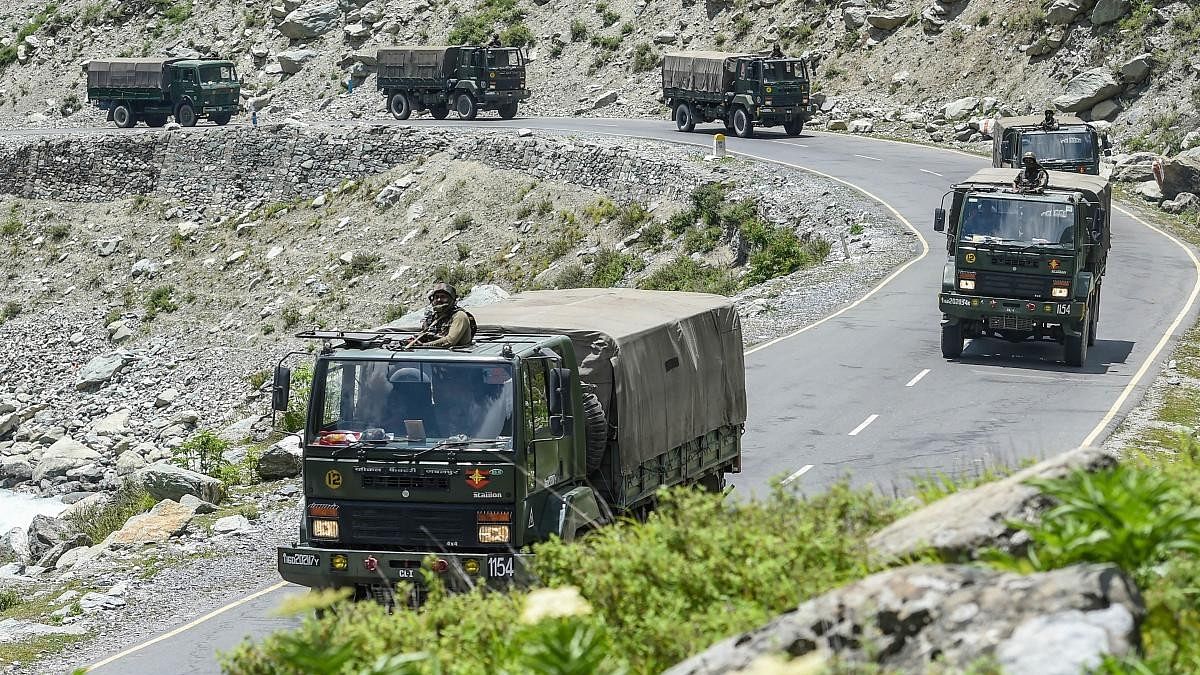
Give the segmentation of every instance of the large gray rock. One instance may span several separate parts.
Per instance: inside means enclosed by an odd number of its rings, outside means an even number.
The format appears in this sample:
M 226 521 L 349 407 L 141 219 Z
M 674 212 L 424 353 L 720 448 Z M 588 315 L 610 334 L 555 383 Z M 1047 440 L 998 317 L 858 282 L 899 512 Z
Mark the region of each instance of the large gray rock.
M 1070 24 L 1085 8 L 1085 3 L 1081 0 L 1054 0 L 1045 11 L 1045 19 L 1048 24 L 1053 25 L 1063 25 Z
M 867 117 L 848 121 L 847 130 L 852 133 L 869 133 L 873 131 L 873 121 Z
M 81 547 L 87 547 L 93 544 L 91 538 L 86 534 L 78 533 L 56 544 L 48 550 L 37 560 L 36 565 L 40 567 L 48 568 L 55 568 L 57 564 L 64 554 L 73 549 Z
M 978 108 L 980 101 L 977 97 L 969 96 L 948 103 L 943 106 L 942 111 L 947 120 L 957 120 L 964 119 L 971 116 Z
M 12 618 L 0 619 L 0 644 L 25 642 L 40 637 L 50 635 L 81 635 L 87 630 L 84 626 L 77 624 L 62 626 L 56 626 Z
M 1098 0 L 1091 14 L 1090 19 L 1091 23 L 1096 26 L 1103 25 L 1115 22 L 1122 18 L 1130 12 L 1131 8 L 1131 4 L 1130 0 Z
M 276 57 L 283 73 L 288 74 L 295 74 L 300 72 L 303 68 L 305 63 L 319 56 L 319 52 L 309 49 L 295 49 L 281 52 Z
M 125 356 L 119 352 L 115 352 L 93 358 L 79 370 L 76 388 L 82 391 L 93 391 L 100 388 L 125 366 L 126 362 Z
M 75 533 L 70 525 L 58 518 L 37 514 L 32 520 L 27 530 L 28 548 L 32 560 L 38 560 L 55 546 L 74 537 Z
M 1026 54 L 1031 57 L 1041 56 L 1052 53 L 1062 45 L 1066 36 L 1066 29 L 1062 26 L 1053 26 L 1045 33 L 1036 39 L 1033 43 L 1022 48 Z
M 13 456 L 0 457 L 0 479 L 11 479 L 19 482 L 31 479 L 33 474 L 33 467 L 30 461 L 30 455 L 17 455 Z
M 260 477 L 264 480 L 274 480 L 298 476 L 302 468 L 302 455 L 299 440 L 296 436 L 289 436 L 270 447 L 259 459 L 256 469 Z
M 1146 152 L 1138 152 L 1114 157 L 1115 163 L 1110 180 L 1121 182 L 1145 182 L 1153 179 L 1152 164 L 1160 157 L 1154 153 Z
M 888 31 L 896 29 L 906 23 L 912 14 L 908 12 L 896 11 L 898 12 L 871 12 L 866 15 L 866 22 L 873 27 L 882 30 Z
M 1060 110 L 1066 112 L 1080 112 L 1114 96 L 1121 91 L 1121 87 L 1108 68 L 1101 67 L 1085 71 L 1068 81 L 1065 93 L 1054 99 L 1054 105 Z
M 340 11 L 336 2 L 303 4 L 287 15 L 278 28 L 283 35 L 294 40 L 300 40 L 318 37 L 334 29 L 340 19 Z
M 184 532 L 195 514 L 194 508 L 169 499 L 163 499 L 148 512 L 131 517 L 121 529 L 109 535 L 103 544 L 107 547 L 120 548 L 120 547 L 163 542 Z
M 1090 116 L 1092 121 L 1102 120 L 1112 122 L 1124 108 L 1117 99 L 1108 99 L 1097 104 L 1091 109 Z
M 1123 80 L 1128 83 L 1139 83 L 1145 80 L 1150 74 L 1154 65 L 1154 59 L 1152 55 L 1148 53 L 1144 53 L 1134 57 L 1125 62 L 1120 68 L 1121 75 Z
M 1159 206 L 1165 211 L 1174 214 L 1179 214 L 1185 211 L 1191 211 L 1200 210 L 1200 199 L 1195 194 L 1187 192 L 1180 192 L 1173 200 L 1165 201 Z
M 1035 518 L 1049 506 L 1049 500 L 1036 488 L 1025 483 L 1032 478 L 1058 478 L 1077 470 L 1096 471 L 1114 466 L 1116 462 L 1112 456 L 1096 448 L 1079 448 L 1038 463 L 1001 480 L 952 494 L 898 520 L 870 538 L 868 543 L 874 556 L 884 561 L 903 559 L 928 550 L 936 551 L 945 560 L 967 560 L 982 548 L 993 547 L 1007 551 L 1020 552 L 1025 544 L 1023 533 L 1008 524 L 1013 521 L 1028 521 Z
M 1168 199 L 1173 199 L 1181 192 L 1200 194 L 1200 157 L 1185 155 L 1180 155 L 1163 161 L 1162 166 L 1163 173 L 1162 190 L 1164 197 Z
M 189 494 L 211 503 L 218 503 L 224 498 L 224 487 L 220 480 L 177 466 L 161 462 L 136 470 L 132 475 L 135 481 L 143 485 L 149 494 L 157 500 L 177 500 Z
M 1083 565 L 1025 576 L 972 566 L 941 565 L 907 567 L 886 571 L 806 602 L 760 628 L 723 641 L 666 671 L 666 675 L 714 675 L 743 670 L 761 656 L 782 653 L 797 657 L 819 651 L 832 652 L 843 660 L 842 665 L 874 665 L 890 672 L 927 672 L 937 658 L 940 671 L 959 672 L 982 658 L 995 658 L 1003 672 L 1027 675 L 1065 675 L 1091 671 L 1109 654 L 1118 657 L 1135 653 L 1139 644 L 1139 627 L 1145 613 L 1144 604 L 1133 583 L 1114 565 Z
M 34 469 L 32 476 L 33 481 L 40 481 L 46 478 L 64 475 L 69 471 L 95 462 L 101 458 L 100 454 L 83 444 L 69 437 L 64 437 L 51 445 L 46 451 Z
M 1163 192 L 1155 179 L 1140 183 L 1135 190 L 1136 194 L 1146 201 L 1156 203 L 1161 202 L 1164 198 Z

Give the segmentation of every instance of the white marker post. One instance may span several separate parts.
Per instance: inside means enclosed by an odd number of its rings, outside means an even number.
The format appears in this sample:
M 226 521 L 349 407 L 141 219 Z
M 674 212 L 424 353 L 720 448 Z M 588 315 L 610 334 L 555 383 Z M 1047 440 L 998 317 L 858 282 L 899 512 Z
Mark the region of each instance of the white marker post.
M 713 138 L 713 157 L 718 158 L 722 158 L 726 156 L 726 138 L 724 134 L 718 133 Z

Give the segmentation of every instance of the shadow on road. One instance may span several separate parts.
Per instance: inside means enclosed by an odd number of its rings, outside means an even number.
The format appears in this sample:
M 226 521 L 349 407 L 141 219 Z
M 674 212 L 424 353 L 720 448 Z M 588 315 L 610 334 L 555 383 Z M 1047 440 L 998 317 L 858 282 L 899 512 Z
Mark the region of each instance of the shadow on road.
M 1066 365 L 1063 359 L 1063 349 L 1061 345 L 1049 341 L 1039 342 L 1010 343 L 1001 340 L 985 338 L 973 338 L 967 343 L 962 355 L 957 361 L 974 365 L 1001 368 L 1014 368 L 1047 372 L 1093 374 L 1106 374 L 1112 365 L 1126 363 L 1136 343 L 1122 340 L 1099 340 L 1089 349 L 1084 365 L 1078 368 Z

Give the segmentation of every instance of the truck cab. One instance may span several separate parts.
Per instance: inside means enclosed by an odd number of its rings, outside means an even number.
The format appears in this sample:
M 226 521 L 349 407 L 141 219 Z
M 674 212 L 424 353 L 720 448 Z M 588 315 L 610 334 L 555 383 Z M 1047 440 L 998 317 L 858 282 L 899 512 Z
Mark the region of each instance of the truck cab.
M 1002 118 L 995 121 L 993 132 L 993 167 L 1020 167 L 1020 158 L 1027 152 L 1033 152 L 1044 169 L 1098 175 L 1101 156 L 1111 154 L 1109 140 L 1090 124 L 1075 116 L 1055 116 L 1051 109 L 1042 117 L 1028 117 Z
M 461 47 L 458 71 L 459 84 L 455 87 L 471 92 L 476 105 L 484 109 L 497 109 L 503 118 L 508 119 L 514 116 L 519 102 L 528 98 L 531 94 L 526 88 L 526 63 L 521 49 L 502 47 Z M 460 97 L 455 100 L 455 108 L 461 117 L 469 117 L 468 113 L 458 107 Z
M 754 109 L 764 126 L 782 122 L 796 116 L 809 117 L 810 80 L 807 63 L 799 59 L 774 58 L 770 59 L 756 58 L 743 58 L 735 61 L 736 75 L 734 82 L 734 97 Z
M 1010 341 L 1053 340 L 1063 345 L 1066 364 L 1079 367 L 1086 361 L 1087 349 L 1096 339 L 1101 287 L 1109 245 L 1110 190 L 1107 181 L 1095 177 L 1049 171 L 1049 183 L 1041 190 L 1015 187 L 1016 169 L 985 169 L 952 189 L 949 215 L 942 207 L 935 211 L 934 230 L 947 232 L 947 253 L 938 305 L 943 315 L 941 347 L 944 358 L 960 358 L 966 338 L 997 338 Z

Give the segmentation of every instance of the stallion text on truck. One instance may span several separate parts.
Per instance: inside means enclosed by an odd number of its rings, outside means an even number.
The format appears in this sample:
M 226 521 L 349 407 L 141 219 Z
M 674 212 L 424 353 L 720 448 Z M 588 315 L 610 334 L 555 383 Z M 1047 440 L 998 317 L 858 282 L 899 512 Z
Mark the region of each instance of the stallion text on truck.
M 1043 167 L 1052 170 L 1098 175 L 1101 153 L 1110 155 L 1108 140 L 1090 124 L 1075 116 L 1054 117 L 1053 111 L 1048 111 L 1043 117 L 1034 116 L 999 118 L 993 124 L 993 167 L 1021 167 L 1021 157 L 1027 152 L 1032 152 Z
M 226 125 L 238 110 L 240 91 L 238 75 L 232 62 L 222 60 L 175 59 L 96 59 L 87 64 L 87 97 L 97 107 L 108 112 L 107 119 L 122 128 L 134 127 L 140 120 L 152 127 L 163 127 L 171 115 L 179 125 L 187 127 L 195 126 L 198 119 L 208 119 L 219 125 Z
M 1080 367 L 1096 337 L 1102 283 L 1110 240 L 1110 188 L 1108 182 L 1095 176 L 1050 171 L 1048 184 L 1041 190 L 1019 190 L 1013 187 L 1017 169 L 984 169 L 963 183 L 954 186 L 948 224 L 944 208 L 935 210 L 935 231 L 947 231 L 947 256 L 938 303 L 943 315 L 941 345 L 944 358 L 960 357 L 966 337 L 996 337 L 1014 342 L 1048 339 L 1064 344 L 1066 364 Z
M 428 110 L 435 119 L 445 119 L 452 107 L 461 119 L 474 120 L 480 110 L 495 110 L 504 120 L 516 116 L 519 102 L 530 97 L 530 91 L 526 89 L 526 67 L 522 51 L 516 48 L 461 46 L 431 46 L 427 47 L 398 47 L 380 48 L 377 53 L 378 68 L 377 88 L 385 94 L 388 109 L 396 119 L 405 120 L 415 111 Z
M 755 126 L 766 127 L 783 125 L 787 135 L 798 136 L 811 115 L 809 71 L 806 62 L 799 59 L 764 57 L 746 54 L 700 51 L 665 54 L 662 67 L 663 100 L 672 111 L 678 130 L 691 132 L 696 124 L 720 120 L 728 130 L 743 138 L 753 136 Z
M 313 332 L 300 336 L 322 341 L 315 360 L 303 444 L 304 513 L 297 543 L 278 549 L 278 566 L 284 580 L 313 588 L 352 587 L 356 597 L 395 603 L 396 583 L 409 582 L 419 598 L 425 574 L 435 574 L 452 590 L 524 580 L 528 545 L 554 536 L 569 540 L 620 515 L 642 515 L 652 507 L 658 487 L 691 484 L 714 491 L 723 488 L 724 474 L 740 470 L 740 443 L 746 404 L 739 315 L 726 298 L 702 294 L 609 289 L 525 292 L 501 303 L 472 308 L 480 328 L 472 345 L 443 350 L 412 346 L 414 331 L 388 327 L 362 332 Z M 272 402 L 276 410 L 286 409 L 291 373 L 281 365 L 276 371 Z

